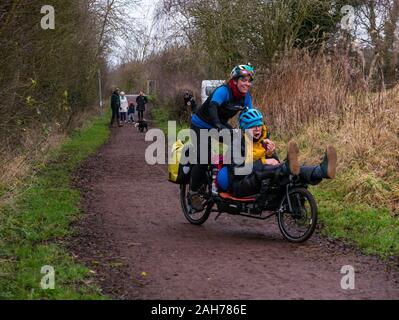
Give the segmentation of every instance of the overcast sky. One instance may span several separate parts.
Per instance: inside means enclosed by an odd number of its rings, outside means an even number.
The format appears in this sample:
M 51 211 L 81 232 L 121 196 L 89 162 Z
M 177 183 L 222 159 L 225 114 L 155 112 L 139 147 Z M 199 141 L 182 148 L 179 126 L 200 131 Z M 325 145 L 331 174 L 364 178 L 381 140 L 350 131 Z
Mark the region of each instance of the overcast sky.
M 129 16 L 129 20 L 131 23 L 134 29 L 144 29 L 143 33 L 143 38 L 147 38 L 150 33 L 152 24 L 153 24 L 155 11 L 157 4 L 162 0 L 140 0 L 138 4 L 133 4 L 125 8 L 125 13 Z M 115 66 L 122 62 L 120 58 L 123 53 L 120 52 L 124 46 L 126 41 L 128 42 L 130 47 L 135 48 L 142 47 L 135 44 L 133 40 L 128 40 L 128 35 L 125 37 L 118 37 L 117 41 L 121 47 L 115 47 L 109 59 L 111 66 Z
M 156 6 L 159 2 L 161 0 L 141 0 L 139 6 L 134 8 L 131 8 L 130 11 L 135 18 L 140 20 L 144 22 L 145 23 L 149 23 L 153 17 L 154 11 Z

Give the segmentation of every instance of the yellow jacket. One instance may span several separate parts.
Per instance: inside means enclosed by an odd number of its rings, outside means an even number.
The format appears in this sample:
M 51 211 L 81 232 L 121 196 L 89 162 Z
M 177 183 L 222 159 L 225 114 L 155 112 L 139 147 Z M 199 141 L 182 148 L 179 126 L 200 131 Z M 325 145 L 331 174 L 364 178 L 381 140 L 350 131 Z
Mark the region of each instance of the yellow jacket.
M 251 137 L 246 134 L 244 134 L 245 138 L 245 147 L 247 151 L 245 163 L 255 162 L 256 161 L 261 160 L 262 164 L 266 164 L 266 159 L 272 157 L 272 154 L 268 154 L 262 143 L 264 139 L 266 139 L 268 135 L 268 131 L 266 126 L 264 125 L 263 124 L 262 130 L 262 134 L 258 141 L 254 141 L 252 137 Z M 251 156 L 252 153 L 252 158 Z

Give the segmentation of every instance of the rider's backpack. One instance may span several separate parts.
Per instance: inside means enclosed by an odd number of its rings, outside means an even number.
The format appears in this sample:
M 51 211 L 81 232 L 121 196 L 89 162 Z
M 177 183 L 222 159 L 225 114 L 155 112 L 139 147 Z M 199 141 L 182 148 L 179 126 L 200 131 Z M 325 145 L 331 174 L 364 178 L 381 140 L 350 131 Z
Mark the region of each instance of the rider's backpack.
M 173 183 L 180 184 L 188 184 L 190 179 L 191 169 L 191 164 L 181 164 L 180 161 L 182 153 L 187 149 L 179 138 L 172 146 L 171 155 L 173 160 L 168 165 L 168 180 Z

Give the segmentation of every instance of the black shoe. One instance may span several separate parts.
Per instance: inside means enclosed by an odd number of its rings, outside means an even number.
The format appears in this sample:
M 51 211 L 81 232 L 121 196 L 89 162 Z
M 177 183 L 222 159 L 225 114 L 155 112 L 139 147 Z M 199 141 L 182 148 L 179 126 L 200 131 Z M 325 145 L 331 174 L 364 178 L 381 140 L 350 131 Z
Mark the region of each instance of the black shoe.
M 330 179 L 334 179 L 336 175 L 337 158 L 337 154 L 335 148 L 331 145 L 329 145 L 326 150 L 323 160 L 320 165 L 322 171 L 324 176 L 324 178 Z

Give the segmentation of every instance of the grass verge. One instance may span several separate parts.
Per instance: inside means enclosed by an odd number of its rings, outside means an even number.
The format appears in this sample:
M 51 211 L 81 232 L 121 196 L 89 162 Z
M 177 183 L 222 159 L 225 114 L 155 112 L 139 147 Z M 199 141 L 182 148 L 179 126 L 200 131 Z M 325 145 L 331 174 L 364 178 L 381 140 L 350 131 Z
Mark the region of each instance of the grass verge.
M 68 140 L 57 150 L 52 151 L 48 161 L 36 164 L 34 171 L 24 184 L 23 188 L 9 200 L 0 202 L 0 299 L 104 299 L 100 289 L 91 284 L 89 278 L 90 270 L 76 263 L 70 253 L 65 249 L 64 244 L 72 234 L 70 224 L 79 218 L 80 192 L 71 186 L 72 174 L 82 161 L 96 152 L 101 145 L 108 139 L 109 133 L 107 125 L 108 118 L 104 117 L 94 120 L 83 128 L 74 132 Z M 54 289 L 44 290 L 41 285 L 45 275 L 44 265 L 54 267 Z
M 383 207 L 373 206 L 356 201 L 349 201 L 345 199 L 345 194 L 334 188 L 333 184 L 327 183 L 323 186 L 317 187 L 312 187 L 312 191 L 318 202 L 320 220 L 323 227 L 322 234 L 331 238 L 338 239 L 344 239 L 357 246 L 366 254 L 377 254 L 384 258 L 394 257 L 399 258 L 399 220 L 393 216 L 389 209 Z

